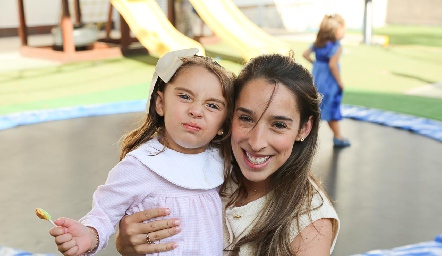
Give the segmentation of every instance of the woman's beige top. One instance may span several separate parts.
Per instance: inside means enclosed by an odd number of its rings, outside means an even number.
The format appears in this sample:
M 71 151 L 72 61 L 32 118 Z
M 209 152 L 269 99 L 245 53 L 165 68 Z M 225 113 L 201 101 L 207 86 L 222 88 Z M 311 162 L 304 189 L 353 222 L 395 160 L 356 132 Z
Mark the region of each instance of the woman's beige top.
M 230 207 L 226 209 L 224 221 L 224 248 L 234 248 L 230 246 L 234 239 L 237 241 L 250 231 L 261 210 L 264 206 L 267 198 L 271 196 L 271 192 L 267 195 L 240 207 Z M 301 230 L 303 229 L 315 221 L 324 218 L 328 218 L 333 219 L 336 223 L 338 228 L 335 232 L 333 242 L 330 251 L 330 255 L 334 248 L 339 230 L 339 219 L 335 210 L 332 205 L 322 191 L 315 194 L 312 200 L 312 208 L 317 208 L 311 212 L 311 219 L 307 214 L 301 215 L 299 225 Z M 248 243 L 242 246 L 241 245 L 239 256 L 245 255 L 243 256 L 253 255 L 253 243 Z M 292 242 L 299 233 L 297 226 L 297 220 L 292 221 L 290 239 Z M 223 206 L 225 207 L 227 200 L 223 197 Z M 224 250 L 224 255 L 228 255 L 229 251 Z

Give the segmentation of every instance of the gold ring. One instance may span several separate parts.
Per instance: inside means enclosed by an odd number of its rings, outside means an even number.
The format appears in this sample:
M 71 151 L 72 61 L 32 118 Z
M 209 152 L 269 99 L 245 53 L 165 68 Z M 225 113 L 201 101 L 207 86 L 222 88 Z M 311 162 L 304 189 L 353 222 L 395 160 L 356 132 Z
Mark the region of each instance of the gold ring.
M 149 235 L 150 234 L 146 234 L 146 240 L 148 244 L 154 244 L 154 242 L 150 240 Z

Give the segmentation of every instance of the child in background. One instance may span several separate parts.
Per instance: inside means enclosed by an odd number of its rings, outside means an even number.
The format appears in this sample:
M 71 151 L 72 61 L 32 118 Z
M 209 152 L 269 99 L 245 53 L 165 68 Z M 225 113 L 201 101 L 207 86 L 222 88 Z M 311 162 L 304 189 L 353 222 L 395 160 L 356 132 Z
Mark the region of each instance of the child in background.
M 168 53 L 158 61 L 152 81 L 147 106 L 147 115 L 143 124 L 125 136 L 122 145 L 120 161 L 110 172 L 105 184 L 98 187 L 93 196 L 93 208 L 89 213 L 78 221 L 62 217 L 54 222 L 60 227 L 51 228 L 50 232 L 63 255 L 94 254 L 107 245 L 109 237 L 115 232 L 115 226 L 125 214 L 129 215 L 147 209 L 167 206 L 171 211 L 171 217 L 180 219 L 181 232 L 173 238 L 175 250 L 163 253 L 169 255 L 221 255 L 223 250 L 222 221 L 222 205 L 218 190 L 224 179 L 224 171 L 228 168 L 223 162 L 230 163 L 230 140 L 223 140 L 228 136 L 233 107 L 233 86 L 234 74 L 226 70 L 208 57 L 196 56 L 198 49 L 187 49 Z M 157 242 L 154 235 L 148 234 L 140 239 L 140 243 L 168 243 L 167 238 Z M 211 242 L 200 244 L 209 238 Z
M 345 36 L 345 21 L 339 14 L 325 15 L 322 21 L 315 41 L 312 46 L 303 53 L 303 57 L 313 64 L 312 74 L 318 91 L 323 97 L 322 102 L 320 106 L 321 110 L 321 119 L 327 121 L 334 135 L 333 142 L 335 147 L 346 147 L 350 146 L 349 140 L 343 137 L 340 130 L 339 123 L 342 118 L 340 108 L 343 94 L 344 86 L 341 79 L 340 70 L 339 59 L 342 52 L 342 48 L 339 41 Z M 315 56 L 315 61 L 309 56 L 314 52 Z

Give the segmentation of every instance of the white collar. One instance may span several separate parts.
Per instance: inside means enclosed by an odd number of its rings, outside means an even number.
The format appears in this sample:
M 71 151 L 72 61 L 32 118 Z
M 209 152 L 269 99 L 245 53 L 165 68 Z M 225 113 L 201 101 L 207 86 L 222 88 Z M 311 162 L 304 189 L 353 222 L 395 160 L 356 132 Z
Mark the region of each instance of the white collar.
M 151 170 L 170 182 L 178 186 L 190 189 L 210 189 L 215 188 L 222 184 L 224 180 L 223 169 L 223 162 L 218 149 L 207 148 L 204 152 L 196 154 L 184 154 L 165 147 L 158 141 L 158 137 L 156 137 L 127 154 L 135 157 Z

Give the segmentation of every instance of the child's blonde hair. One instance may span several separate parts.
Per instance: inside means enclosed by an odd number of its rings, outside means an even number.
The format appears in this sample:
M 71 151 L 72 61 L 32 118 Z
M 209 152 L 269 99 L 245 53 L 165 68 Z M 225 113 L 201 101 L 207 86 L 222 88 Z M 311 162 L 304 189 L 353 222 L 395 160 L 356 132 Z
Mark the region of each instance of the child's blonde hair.
M 331 15 L 325 15 L 323 19 L 320 24 L 319 30 L 314 44 L 315 47 L 324 47 L 327 42 L 330 41 L 334 42 L 337 40 L 336 35 L 337 30 L 341 27 L 345 26 L 345 21 L 341 15 L 337 14 L 333 14 Z
M 231 149 L 229 140 L 225 140 L 230 136 L 231 126 L 231 117 L 233 113 L 233 84 L 235 77 L 234 73 L 227 70 L 210 58 L 196 55 L 192 56 L 180 57 L 182 64 L 178 66 L 168 82 L 172 82 L 186 69 L 193 67 L 202 67 L 206 69 L 217 76 L 221 84 L 223 96 L 225 98 L 227 105 L 226 119 L 222 125 L 223 135 L 218 135 L 211 141 L 211 145 L 219 147 L 224 160 L 228 160 L 227 163 L 230 162 L 230 153 Z M 165 128 L 164 117 L 157 114 L 155 107 L 155 102 L 159 91 L 164 92 L 167 84 L 161 77 L 157 77 L 155 84 L 152 84 L 153 88 L 148 104 L 147 114 L 143 124 L 139 127 L 124 136 L 121 147 L 120 160 L 124 158 L 126 154 L 158 135 L 164 136 Z M 170 64 L 167 68 L 172 68 Z

